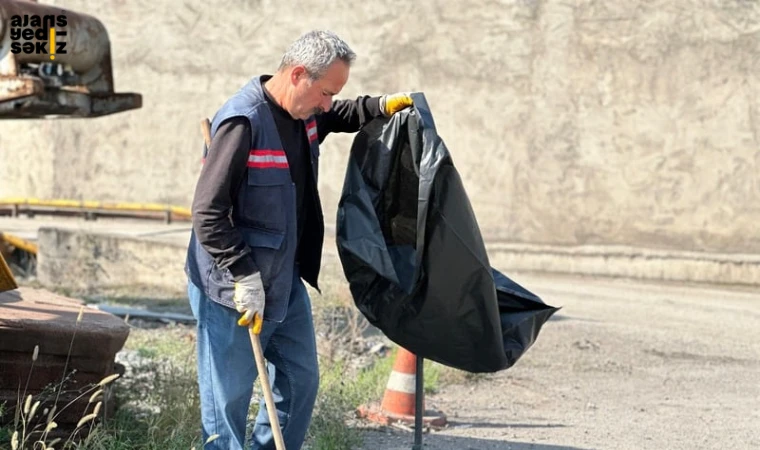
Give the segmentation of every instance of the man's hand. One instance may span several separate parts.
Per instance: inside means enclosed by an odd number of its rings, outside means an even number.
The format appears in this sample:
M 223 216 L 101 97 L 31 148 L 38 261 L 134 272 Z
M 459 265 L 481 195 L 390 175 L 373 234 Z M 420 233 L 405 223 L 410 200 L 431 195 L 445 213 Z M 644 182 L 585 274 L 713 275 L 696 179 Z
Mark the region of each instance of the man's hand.
M 235 304 L 237 311 L 243 314 L 238 323 L 242 325 L 248 325 L 252 323 L 256 315 L 258 315 L 258 322 L 263 321 L 265 302 L 265 293 L 262 280 L 259 272 L 258 272 L 243 278 L 234 284 L 234 295 L 233 300 Z
M 405 108 L 413 105 L 412 98 L 406 93 L 398 93 L 394 94 L 384 95 L 380 98 L 380 105 L 381 109 L 386 116 L 390 116 L 404 109 Z

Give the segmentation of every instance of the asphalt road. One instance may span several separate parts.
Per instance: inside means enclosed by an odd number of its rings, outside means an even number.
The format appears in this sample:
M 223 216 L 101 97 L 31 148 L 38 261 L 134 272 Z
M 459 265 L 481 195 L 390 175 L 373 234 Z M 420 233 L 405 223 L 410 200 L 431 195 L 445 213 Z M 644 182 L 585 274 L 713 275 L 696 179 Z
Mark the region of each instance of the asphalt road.
M 449 416 L 449 427 L 424 435 L 425 448 L 447 450 L 503 449 L 526 450 L 586 449 L 760 449 L 760 293 L 751 290 L 653 284 L 618 280 L 527 275 L 513 278 L 541 296 L 549 304 L 564 307 L 545 326 L 535 345 L 510 369 L 467 384 L 451 385 L 427 398 L 428 408 L 437 408 Z M 412 449 L 412 434 L 394 429 L 368 429 L 363 450 Z

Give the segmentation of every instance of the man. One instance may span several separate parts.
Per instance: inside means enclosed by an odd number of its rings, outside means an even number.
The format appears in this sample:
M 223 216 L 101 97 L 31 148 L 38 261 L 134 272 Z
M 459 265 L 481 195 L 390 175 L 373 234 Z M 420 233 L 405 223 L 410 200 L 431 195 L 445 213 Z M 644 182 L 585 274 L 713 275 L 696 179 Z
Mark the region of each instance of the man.
M 331 32 L 313 31 L 302 36 L 288 48 L 276 73 L 253 78 L 221 107 L 212 120 L 212 139 L 196 189 L 193 204 L 193 228 L 186 265 L 190 303 L 198 324 L 198 370 L 204 442 L 211 434 L 220 436 L 205 449 L 242 449 L 245 441 L 246 417 L 257 372 L 247 329 L 236 324 L 240 317 L 249 323 L 256 316 L 264 318 L 260 337 L 269 366 L 269 375 L 287 450 L 300 449 L 310 421 L 319 383 L 316 347 L 310 300 L 301 278 L 317 289 L 325 225 L 317 188 L 319 145 L 330 132 L 355 132 L 374 117 L 388 116 L 412 104 L 410 96 L 399 94 L 332 101 L 346 83 L 355 54 L 344 41 Z M 274 449 L 272 432 L 263 401 L 253 432 L 253 449 Z

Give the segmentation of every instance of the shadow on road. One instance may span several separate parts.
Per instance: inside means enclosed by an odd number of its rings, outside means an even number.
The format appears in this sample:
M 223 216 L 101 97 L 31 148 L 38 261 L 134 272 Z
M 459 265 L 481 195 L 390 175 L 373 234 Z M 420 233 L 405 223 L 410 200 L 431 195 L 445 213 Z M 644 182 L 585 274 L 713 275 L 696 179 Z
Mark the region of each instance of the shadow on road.
M 478 422 L 461 422 L 449 421 L 448 426 L 453 429 L 462 428 L 460 429 L 469 428 L 489 428 L 493 429 L 506 428 L 564 428 L 568 425 L 560 424 L 551 424 L 553 423 L 543 424 L 517 423 L 500 423 Z
M 439 434 L 425 434 L 423 440 L 423 449 L 448 450 L 589 450 L 581 447 L 568 446 L 553 444 L 515 441 L 511 440 L 496 440 L 492 439 L 454 436 Z M 364 436 L 363 450 L 405 450 L 412 449 L 414 441 L 412 434 L 392 433 L 373 431 L 369 431 Z

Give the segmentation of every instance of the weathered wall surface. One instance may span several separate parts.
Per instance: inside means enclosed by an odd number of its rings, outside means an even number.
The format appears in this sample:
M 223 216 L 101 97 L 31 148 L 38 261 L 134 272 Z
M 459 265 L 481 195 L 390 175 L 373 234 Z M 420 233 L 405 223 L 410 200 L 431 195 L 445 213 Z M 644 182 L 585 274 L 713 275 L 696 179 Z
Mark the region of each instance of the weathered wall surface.
M 656 0 L 648 2 L 574 0 L 436 1 L 238 1 L 58 0 L 53 3 L 102 19 L 112 37 L 116 90 L 143 93 L 143 109 L 100 119 L 0 123 L 0 195 L 175 203 L 189 206 L 199 168 L 201 141 L 198 123 L 254 74 L 273 71 L 285 46 L 300 33 L 315 27 L 330 28 L 342 35 L 360 55 L 341 97 L 408 90 L 425 92 L 441 134 L 449 146 L 482 226 L 493 239 L 520 244 L 565 245 L 614 245 L 717 253 L 760 253 L 760 78 L 760 2 L 752 0 Z M 329 138 L 323 149 L 321 190 L 328 220 L 334 220 L 351 135 Z
M 183 292 L 186 287 L 186 277 L 183 270 L 186 253 L 186 246 L 164 241 L 83 230 L 44 227 L 38 231 L 38 243 L 39 247 L 37 273 L 40 283 L 48 288 L 71 289 L 80 292 L 88 293 L 110 289 L 114 291 L 134 289 L 139 286 L 147 287 L 157 292 L 174 293 Z

